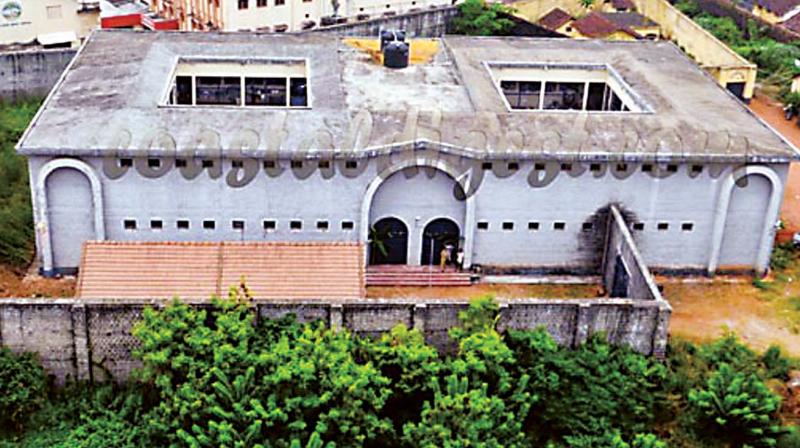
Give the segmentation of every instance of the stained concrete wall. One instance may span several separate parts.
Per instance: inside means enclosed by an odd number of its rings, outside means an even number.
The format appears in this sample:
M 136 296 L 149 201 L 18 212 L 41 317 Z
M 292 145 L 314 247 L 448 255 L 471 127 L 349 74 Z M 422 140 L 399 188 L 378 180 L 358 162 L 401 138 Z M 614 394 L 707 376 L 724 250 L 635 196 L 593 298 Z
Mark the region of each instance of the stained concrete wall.
M 533 187 L 528 181 L 535 163 L 521 160 L 517 171 L 501 175 L 479 170 L 473 174 L 483 176 L 474 197 L 476 224 L 464 229 L 465 238 L 473 238 L 473 263 L 512 271 L 517 268 L 599 273 L 605 235 L 602 209 L 614 202 L 633 216 L 645 228 L 634 232 L 643 259 L 650 268 L 706 272 L 712 250 L 716 210 L 724 184 L 737 166 L 705 164 L 700 174 L 692 173 L 691 165 L 678 165 L 676 173 L 664 173 L 664 177 L 653 176 L 632 163 L 632 174 L 622 179 L 613 172 L 614 164 L 600 164 L 601 171 L 591 172 L 587 163 L 572 162 L 573 172 L 555 171 L 552 182 Z M 189 181 L 175 169 L 158 178 L 148 178 L 133 170 L 115 180 L 103 175 L 102 159 L 84 159 L 101 181 L 106 240 L 124 241 L 359 241 L 362 206 L 368 186 L 379 177 L 377 162 L 360 158 L 359 173 L 337 173 L 327 179 L 317 170 L 302 180 L 293 174 L 285 160 L 283 173 L 271 177 L 262 171 L 247 185 L 238 189 L 226 185 L 225 177 L 231 168 L 230 161 L 223 159 L 224 175 L 212 180 L 206 172 Z M 94 228 L 91 216 L 82 215 L 65 226 L 50 222 L 49 236 L 44 222 L 37 222 L 37 246 L 41 251 L 44 238 L 63 242 L 65 254 L 77 266 L 83 241 L 62 239 L 59 235 L 75 232 L 75 227 Z M 377 191 L 371 207 L 394 211 L 397 216 L 421 216 L 422 197 L 399 203 L 379 204 L 383 185 Z M 757 235 L 735 233 L 725 236 L 725 245 L 750 248 Z M 788 164 L 777 164 L 763 167 L 774 172 L 779 180 L 774 189 L 782 195 Z M 48 158 L 29 157 L 34 186 L 40 181 L 40 170 Z M 731 209 L 728 221 L 758 220 L 755 224 L 763 228 L 764 219 Z M 752 206 L 770 201 L 770 196 L 746 195 Z M 740 253 L 746 264 L 755 265 L 758 253 Z M 242 231 L 232 229 L 231 219 L 244 219 L 247 227 Z M 202 221 L 210 218 L 218 222 L 215 230 L 203 230 Z M 41 191 L 33 205 L 39 221 L 43 195 Z M 177 219 L 188 219 L 192 225 L 186 230 L 176 229 Z M 263 220 L 276 220 L 277 230 L 264 231 Z M 125 219 L 136 219 L 137 230 L 126 230 L 123 225 Z M 321 231 L 314 226 L 317 220 L 329 220 L 329 230 Z M 303 230 L 289 229 L 290 220 L 303 220 Z M 163 229 L 150 229 L 151 219 L 163 219 Z M 427 223 L 408 222 L 412 235 Z M 402 184 L 386 184 L 400 194 L 404 192 Z M 692 231 L 681 231 L 681 223 L 693 223 Z M 342 221 L 353 222 L 353 230 L 342 229 Z M 503 230 L 503 222 L 513 222 L 513 230 Z M 475 229 L 481 221 L 489 225 L 487 230 Z M 419 254 L 410 254 L 409 263 L 419 260 Z M 56 182 L 50 188 L 70 189 Z M 658 230 L 658 223 L 667 223 L 668 229 Z M 586 222 L 595 224 L 587 231 L 582 226 Z M 564 223 L 564 230 L 555 229 L 555 223 Z M 537 223 L 537 229 L 529 229 L 530 223 Z
M 319 28 L 306 32 L 315 33 L 328 33 L 340 36 L 377 36 L 381 30 L 387 29 L 398 30 L 405 30 L 409 37 L 441 37 L 449 30 L 449 22 L 458 14 L 458 8 L 454 6 L 445 6 L 443 7 L 432 7 L 418 11 L 406 13 L 394 16 L 375 18 L 368 20 Z
M 10 52 L 0 52 L 0 98 L 11 101 L 25 97 L 44 97 L 56 83 L 61 74 L 77 52 L 75 49 L 59 49 L 55 50 L 45 50 Z
M 39 300 L 33 299 L 8 299 L 0 303 L 0 343 L 17 352 L 28 351 L 38 353 L 44 366 L 61 384 L 70 379 L 101 381 L 112 378 L 121 382 L 140 364 L 131 353 L 139 344 L 131 334 L 132 327 L 141 317 L 145 306 L 162 306 L 164 301 L 85 301 L 74 299 Z M 669 306 L 661 301 L 641 301 L 626 299 L 524 299 L 502 304 L 498 329 L 532 329 L 543 325 L 562 346 L 573 347 L 583 342 L 591 334 L 604 332 L 613 344 L 627 345 L 644 354 L 663 355 L 666 345 L 666 327 L 669 317 Z M 457 313 L 466 307 L 467 303 L 447 300 L 423 302 L 388 300 L 371 300 L 360 302 L 335 304 L 311 301 L 297 302 L 257 302 L 255 306 L 258 319 L 276 318 L 288 314 L 295 314 L 301 322 L 321 320 L 328 325 L 371 336 L 387 331 L 400 322 L 424 332 L 427 341 L 442 350 L 452 349 L 446 330 L 458 324 Z M 208 306 L 198 301 L 197 306 Z

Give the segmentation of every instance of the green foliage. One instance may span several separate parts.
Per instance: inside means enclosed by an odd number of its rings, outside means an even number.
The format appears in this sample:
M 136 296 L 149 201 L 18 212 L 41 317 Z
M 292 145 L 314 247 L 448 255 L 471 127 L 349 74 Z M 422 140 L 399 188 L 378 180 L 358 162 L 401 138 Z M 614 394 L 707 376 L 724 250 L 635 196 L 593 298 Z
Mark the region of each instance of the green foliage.
M 514 24 L 510 19 L 506 18 L 513 10 L 498 2 L 493 2 L 488 4 L 483 0 L 466 0 L 458 5 L 459 15 L 453 21 L 453 26 L 455 34 L 460 34 L 480 36 L 487 36 L 504 35 L 508 33 Z
M 33 222 L 28 180 L 27 165 L 24 158 L 16 154 L 14 147 L 39 105 L 39 100 L 28 100 L 13 104 L 0 102 L 0 263 L 23 267 L 31 261 L 34 235 Z
M 426 401 L 419 424 L 409 423 L 404 427 L 404 440 L 408 445 L 429 448 L 443 447 L 448 448 L 471 446 L 496 447 L 525 447 L 525 436 L 516 413 L 509 409 L 505 401 L 489 392 L 487 383 L 476 385 L 466 378 L 453 374 L 444 379 L 445 389 L 441 390 L 437 383 L 433 404 Z M 518 409 L 517 412 L 526 412 L 528 409 Z
M 774 246 L 770 261 L 770 265 L 773 270 L 780 271 L 787 269 L 793 262 L 796 256 L 792 243 L 782 243 Z M 800 91 L 792 95 L 796 96 L 798 101 L 800 101 Z
M 0 350 L 0 424 L 5 428 L 12 426 L 19 429 L 32 413 L 40 408 L 46 398 L 46 376 L 35 355 L 28 353 L 16 355 L 3 346 Z
M 781 431 L 776 417 L 779 401 L 763 384 L 768 378 L 784 378 L 792 364 L 776 347 L 758 355 L 731 334 L 704 346 L 674 339 L 664 364 L 626 348 L 613 347 L 599 334 L 573 350 L 560 347 L 545 329 L 497 331 L 500 307 L 489 297 L 475 299 L 459 316 L 462 324 L 451 332 L 453 349 L 442 355 L 426 343 L 421 332 L 399 325 L 375 339 L 326 328 L 321 322 L 299 323 L 291 316 L 274 320 L 263 319 L 256 323 L 246 288 L 241 287 L 224 300 L 213 300 L 210 306 L 192 307 L 175 301 L 161 310 L 147 309 L 133 331 L 141 345 L 136 354 L 143 362 L 143 368 L 127 386 L 77 384 L 51 391 L 47 401 L 43 374 L 32 357 L 14 357 L 6 350 L 0 360 L 2 399 L 19 404 L 24 387 L 17 378 L 26 378 L 32 369 L 40 382 L 23 405 L 43 408 L 26 421 L 25 432 L 0 433 L 0 447 L 146 447 L 150 446 L 320 448 L 349 447 L 595 447 L 646 448 L 718 446 L 772 446 Z M 785 434 L 777 446 L 792 446 L 792 434 Z
M 737 370 L 729 364 L 723 363 L 710 377 L 703 388 L 691 391 L 688 398 L 691 406 L 700 416 L 698 420 L 703 436 L 715 441 L 727 441 L 734 446 L 772 447 L 776 445 L 776 439 L 780 432 L 780 425 L 776 414 L 780 406 L 780 401 L 755 374 L 748 374 Z

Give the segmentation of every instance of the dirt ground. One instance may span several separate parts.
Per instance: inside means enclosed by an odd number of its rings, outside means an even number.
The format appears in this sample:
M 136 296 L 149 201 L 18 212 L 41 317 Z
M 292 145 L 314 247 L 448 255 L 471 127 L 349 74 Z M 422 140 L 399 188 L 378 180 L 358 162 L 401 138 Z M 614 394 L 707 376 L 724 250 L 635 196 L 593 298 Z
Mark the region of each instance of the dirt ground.
M 537 285 L 501 284 L 476 284 L 470 286 L 460 287 L 367 287 L 367 298 L 407 298 L 440 299 L 446 298 L 455 299 L 468 299 L 486 295 L 492 295 L 499 299 L 506 299 L 536 297 L 547 298 L 564 298 L 568 299 L 598 297 L 598 285 Z
M 796 125 L 796 120 L 786 121 L 780 104 L 764 96 L 756 95 L 750 103 L 751 110 L 796 146 L 800 148 L 800 127 Z M 785 227 L 794 231 L 800 231 L 800 163 L 791 163 L 789 177 L 786 187 L 781 213 Z
M 0 265 L 0 298 L 7 297 L 73 297 L 75 290 L 76 278 L 48 279 L 32 276 L 25 277 L 20 273 L 14 271 L 7 267 Z

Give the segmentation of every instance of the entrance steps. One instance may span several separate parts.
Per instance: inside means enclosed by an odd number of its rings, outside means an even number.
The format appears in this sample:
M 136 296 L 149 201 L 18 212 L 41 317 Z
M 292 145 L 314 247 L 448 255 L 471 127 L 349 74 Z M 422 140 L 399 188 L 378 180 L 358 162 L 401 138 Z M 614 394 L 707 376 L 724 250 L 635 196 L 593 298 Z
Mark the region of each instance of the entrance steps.
M 460 272 L 451 267 L 447 267 L 443 273 L 438 267 L 424 266 L 396 265 L 377 265 L 368 267 L 366 271 L 366 286 L 410 286 L 414 287 L 435 286 L 469 286 L 472 282 L 472 274 L 468 272 Z

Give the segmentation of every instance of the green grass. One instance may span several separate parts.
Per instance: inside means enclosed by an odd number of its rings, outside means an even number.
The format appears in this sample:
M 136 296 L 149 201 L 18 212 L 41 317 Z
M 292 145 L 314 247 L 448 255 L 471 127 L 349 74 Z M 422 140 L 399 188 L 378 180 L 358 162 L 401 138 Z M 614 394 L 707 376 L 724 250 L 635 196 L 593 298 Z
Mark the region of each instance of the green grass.
M 16 154 L 14 146 L 39 106 L 40 100 L 26 100 L 13 104 L 0 102 L 0 263 L 20 269 L 30 263 L 33 254 L 34 234 L 27 166 L 25 158 Z

